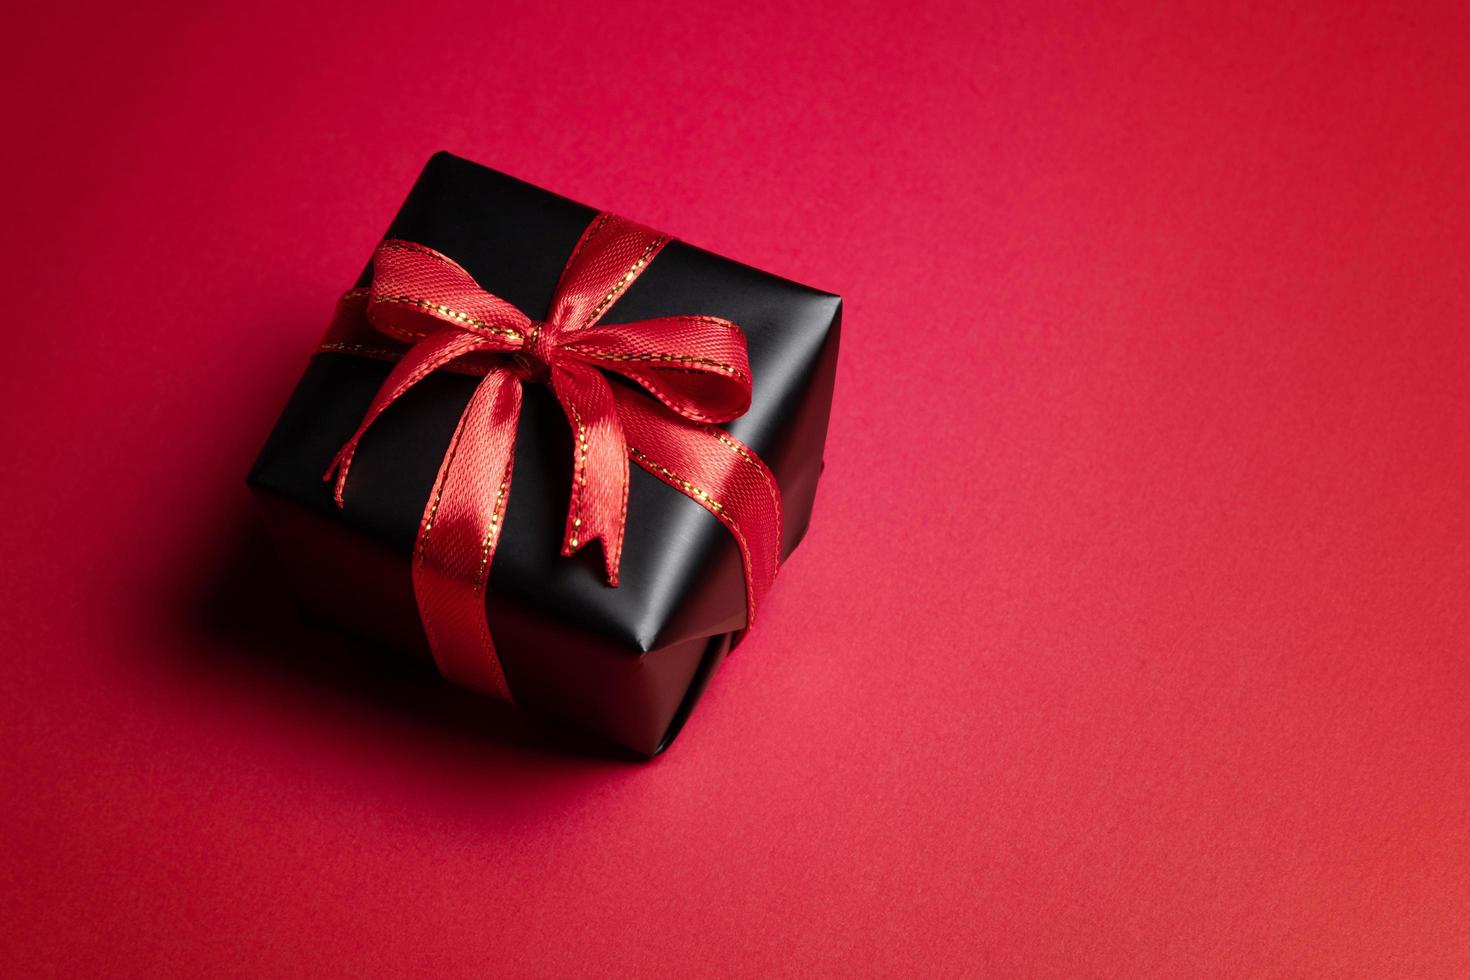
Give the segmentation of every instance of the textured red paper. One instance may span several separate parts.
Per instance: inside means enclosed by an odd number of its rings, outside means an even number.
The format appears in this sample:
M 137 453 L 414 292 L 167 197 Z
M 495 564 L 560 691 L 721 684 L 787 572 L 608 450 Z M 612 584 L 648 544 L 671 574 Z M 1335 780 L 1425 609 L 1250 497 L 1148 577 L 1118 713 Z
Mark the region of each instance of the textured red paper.
M 1470 973 L 1470 193 L 1466 5 L 1222 5 L 863 7 L 842 4 L 523 7 L 359 4 L 258 10 L 203 4 L 79 13 L 56 3 L 6 11 L 3 28 L 6 345 L 0 718 L 0 971 L 7 975 L 590 975 L 1465 976 Z M 296 622 L 252 518 L 241 478 L 321 330 L 429 152 L 442 147 L 846 298 L 848 307 L 828 465 L 810 536 L 671 753 L 645 766 L 599 756 Z

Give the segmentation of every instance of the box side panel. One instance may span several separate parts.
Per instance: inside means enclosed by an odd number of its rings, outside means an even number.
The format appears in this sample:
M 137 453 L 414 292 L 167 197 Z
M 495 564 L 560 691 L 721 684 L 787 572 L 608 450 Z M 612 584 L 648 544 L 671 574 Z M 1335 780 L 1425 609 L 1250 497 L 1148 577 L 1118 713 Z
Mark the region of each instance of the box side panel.
M 563 623 L 542 620 L 515 606 L 492 603 L 489 611 L 492 633 L 503 651 L 517 651 L 504 659 L 507 678 L 520 706 L 614 741 L 642 755 L 660 751 L 688 713 L 687 695 L 705 659 L 707 643 L 698 639 L 643 656 L 629 656 L 627 650 L 570 629 Z M 308 621 L 344 630 L 374 645 L 425 658 L 430 656 L 414 599 L 407 557 L 379 542 L 257 486 L 254 495 L 277 554 Z

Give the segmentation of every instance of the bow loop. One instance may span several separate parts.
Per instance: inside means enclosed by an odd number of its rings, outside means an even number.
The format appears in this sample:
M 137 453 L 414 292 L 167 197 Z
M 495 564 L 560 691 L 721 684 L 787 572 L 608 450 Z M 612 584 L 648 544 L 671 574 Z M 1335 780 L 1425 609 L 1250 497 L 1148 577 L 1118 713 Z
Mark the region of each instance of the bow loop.
M 437 251 L 415 243 L 390 239 L 380 244 L 373 258 L 374 273 L 367 314 L 374 327 L 398 339 L 413 342 L 447 327 L 481 336 L 487 349 L 510 351 L 522 346 L 532 321 L 512 304 L 483 290 L 469 273 L 453 260 Z
M 565 345 L 566 353 L 594 367 L 621 374 L 636 382 L 677 413 L 694 421 L 723 422 L 739 417 L 750 407 L 752 387 L 745 335 L 730 321 L 710 316 L 675 316 L 624 324 L 597 326 L 574 333 Z

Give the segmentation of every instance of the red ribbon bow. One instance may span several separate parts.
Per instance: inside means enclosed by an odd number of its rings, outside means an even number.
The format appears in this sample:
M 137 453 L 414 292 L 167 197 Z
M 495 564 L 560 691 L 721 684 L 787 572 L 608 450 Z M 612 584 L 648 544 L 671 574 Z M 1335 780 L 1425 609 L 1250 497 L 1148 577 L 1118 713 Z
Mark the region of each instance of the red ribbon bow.
M 366 318 L 377 331 L 410 344 L 373 399 L 355 433 L 340 449 L 323 478 L 335 480 L 335 498 L 339 506 L 357 444 L 379 415 L 415 384 L 440 367 L 483 375 L 450 441 L 420 524 L 413 564 L 414 589 L 430 646 L 443 675 L 458 683 L 512 700 L 485 617 L 485 589 L 509 493 L 523 381 L 549 383 L 573 430 L 572 486 L 561 554 L 570 556 L 594 540 L 601 542 L 608 583 L 616 587 L 625 526 L 630 459 L 706 508 L 726 525 L 740 547 L 747 589 L 747 626 L 780 565 L 780 492 L 769 469 L 750 449 L 713 424 L 739 417 L 750 405 L 751 380 L 744 336 L 733 323 L 711 316 L 677 316 L 602 326 L 600 320 L 664 247 L 668 239 L 632 222 L 603 212 L 584 231 L 562 273 L 544 321 L 532 320 L 515 306 L 481 289 L 467 271 L 443 254 L 413 242 L 387 240 L 374 253 L 372 285 L 366 293 Z M 328 336 L 351 337 L 364 294 L 356 290 L 343 299 L 347 326 Z M 357 343 L 324 343 L 326 350 L 395 356 Z M 617 372 L 645 389 L 657 402 L 626 386 L 610 384 L 603 371 Z

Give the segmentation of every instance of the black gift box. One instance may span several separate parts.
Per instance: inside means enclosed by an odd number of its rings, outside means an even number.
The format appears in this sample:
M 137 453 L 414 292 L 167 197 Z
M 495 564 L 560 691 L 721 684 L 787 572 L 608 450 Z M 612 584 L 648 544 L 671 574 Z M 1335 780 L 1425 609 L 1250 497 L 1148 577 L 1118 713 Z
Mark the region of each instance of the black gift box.
M 706 510 L 637 467 L 632 467 L 620 586 L 606 585 L 597 548 L 562 558 L 560 546 L 570 484 L 572 438 L 558 403 L 545 387 L 527 384 L 515 452 L 515 475 L 487 592 L 487 616 L 507 680 L 519 706 L 560 719 L 652 756 L 676 736 L 712 673 L 745 632 L 746 604 L 739 549 L 725 527 Z M 360 443 L 345 508 L 338 509 L 322 476 L 334 453 L 352 433 L 391 365 L 377 360 L 328 351 L 314 355 L 248 479 L 287 573 L 309 618 L 415 655 L 430 656 L 411 585 L 410 558 L 424 505 L 448 443 L 478 379 L 442 371 L 428 378 L 386 412 Z M 822 464 L 839 338 L 841 299 L 731 261 L 675 240 L 607 313 L 606 324 L 683 314 L 722 316 L 739 325 L 747 339 L 754 390 L 749 412 L 723 427 L 766 461 L 779 483 L 784 517 L 782 552 L 787 557 L 805 533 Z M 487 290 L 535 317 L 543 317 L 562 268 L 595 210 L 442 152 L 431 158 L 384 237 L 418 241 L 456 259 Z

